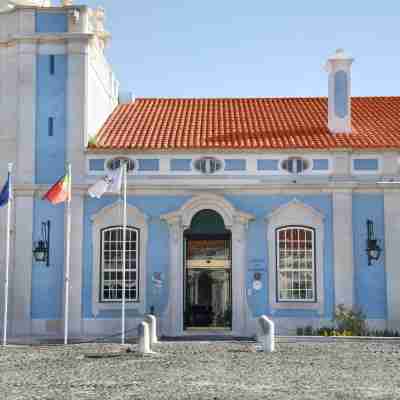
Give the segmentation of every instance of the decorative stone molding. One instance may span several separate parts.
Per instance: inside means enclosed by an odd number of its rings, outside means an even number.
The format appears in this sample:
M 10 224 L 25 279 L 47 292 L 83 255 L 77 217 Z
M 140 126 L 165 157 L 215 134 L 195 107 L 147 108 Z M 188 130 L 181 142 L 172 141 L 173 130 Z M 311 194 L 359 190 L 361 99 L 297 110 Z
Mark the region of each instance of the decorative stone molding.
M 231 230 L 233 243 L 232 250 L 232 293 L 232 332 L 236 335 L 246 335 L 247 321 L 249 316 L 246 293 L 246 256 L 247 238 L 246 234 L 249 221 L 253 219 L 252 215 L 239 211 L 228 201 L 224 197 L 212 194 L 202 194 L 192 198 L 178 210 L 161 216 L 161 219 L 168 223 L 170 231 L 170 256 L 169 277 L 170 285 L 167 308 L 162 318 L 162 330 L 164 334 L 172 336 L 183 335 L 183 329 L 183 261 L 183 232 L 190 227 L 192 219 L 198 212 L 207 209 L 215 211 L 223 218 L 226 229 Z
M 101 303 L 99 299 L 100 281 L 100 262 L 101 240 L 100 235 L 102 229 L 112 226 L 117 226 L 122 224 L 122 202 L 118 201 L 109 206 L 105 207 L 91 217 L 92 223 L 93 262 L 92 311 L 95 317 L 103 310 L 117 310 L 121 309 L 121 303 Z M 146 301 L 146 266 L 147 252 L 148 230 L 148 217 L 134 206 L 127 205 L 127 225 L 139 229 L 139 302 L 126 302 L 126 310 L 136 310 L 140 313 L 144 313 L 146 308 L 145 299 Z
M 314 219 L 318 220 L 322 220 L 326 217 L 323 214 L 316 210 L 312 207 L 302 202 L 295 197 L 293 200 L 286 204 L 276 209 L 271 213 L 266 216 L 266 220 L 269 221 L 274 219 L 278 219 L 282 216 L 287 219 L 291 217 L 296 218 L 296 214 L 298 213 L 308 214 L 308 218 L 312 217 Z
M 269 287 L 268 293 L 269 301 L 272 311 L 280 309 L 293 310 L 291 309 L 308 310 L 317 310 L 320 315 L 324 310 L 324 287 L 323 283 L 324 269 L 324 215 L 312 207 L 304 203 L 297 199 L 295 199 L 276 209 L 265 217 L 267 225 L 267 238 L 269 263 L 268 267 Z M 315 276 L 317 298 L 317 302 L 277 302 L 277 288 L 276 241 L 275 233 L 278 228 L 291 225 L 296 226 L 306 226 L 315 229 L 315 263 L 316 267 Z

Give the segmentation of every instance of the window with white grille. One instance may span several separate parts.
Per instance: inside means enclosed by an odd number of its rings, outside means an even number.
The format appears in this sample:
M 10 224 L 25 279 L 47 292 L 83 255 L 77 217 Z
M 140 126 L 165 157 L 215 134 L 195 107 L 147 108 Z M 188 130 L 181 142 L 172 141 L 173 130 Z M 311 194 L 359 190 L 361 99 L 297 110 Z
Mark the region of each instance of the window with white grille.
M 101 269 L 100 302 L 118 302 L 122 300 L 122 288 L 123 274 L 122 270 L 123 242 L 123 237 L 122 226 L 106 228 L 101 231 Z M 139 268 L 139 259 L 138 255 L 139 249 L 139 229 L 128 227 L 126 233 L 126 252 L 125 275 L 125 297 L 126 301 L 134 302 L 139 300 L 139 278 L 138 274 Z
M 315 231 L 311 228 L 295 226 L 291 226 L 276 229 L 277 247 L 277 301 L 297 301 L 312 302 L 316 301 L 315 278 Z

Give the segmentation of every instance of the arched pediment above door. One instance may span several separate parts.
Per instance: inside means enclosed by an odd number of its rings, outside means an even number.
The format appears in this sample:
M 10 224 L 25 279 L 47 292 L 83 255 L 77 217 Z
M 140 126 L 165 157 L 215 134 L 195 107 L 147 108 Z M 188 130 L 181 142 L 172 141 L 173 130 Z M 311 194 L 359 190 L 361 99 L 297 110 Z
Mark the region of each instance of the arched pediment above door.
M 174 220 L 179 220 L 184 229 L 190 228 L 193 217 L 202 210 L 212 210 L 219 214 L 223 220 L 226 229 L 231 229 L 233 225 L 237 222 L 247 225 L 250 220 L 255 219 L 252 215 L 238 210 L 227 200 L 222 196 L 210 194 L 204 194 L 195 196 L 187 202 L 178 210 L 161 216 L 161 219 L 172 225 Z

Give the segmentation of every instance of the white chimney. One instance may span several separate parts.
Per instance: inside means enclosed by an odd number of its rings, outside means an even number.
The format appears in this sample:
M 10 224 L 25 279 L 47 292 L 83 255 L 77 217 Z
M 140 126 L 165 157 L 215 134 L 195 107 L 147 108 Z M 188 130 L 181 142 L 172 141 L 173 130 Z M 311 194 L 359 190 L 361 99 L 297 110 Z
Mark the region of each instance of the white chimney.
M 328 105 L 328 127 L 331 133 L 351 133 L 351 67 L 354 59 L 345 53 L 343 49 L 338 49 L 334 55 L 328 58 L 326 65 L 326 69 L 329 74 Z

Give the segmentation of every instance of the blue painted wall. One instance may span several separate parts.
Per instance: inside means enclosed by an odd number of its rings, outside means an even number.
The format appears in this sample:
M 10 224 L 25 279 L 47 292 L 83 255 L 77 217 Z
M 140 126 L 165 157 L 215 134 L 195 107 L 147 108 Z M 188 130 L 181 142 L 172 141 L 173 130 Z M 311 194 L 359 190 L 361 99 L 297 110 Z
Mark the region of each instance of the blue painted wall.
M 63 286 L 64 264 L 64 204 L 54 206 L 38 197 L 34 201 L 34 221 L 33 240 L 36 242 L 41 240 L 41 224 L 49 219 L 51 223 L 50 230 L 50 266 L 47 268 L 45 264 L 33 261 L 32 272 L 32 307 L 31 311 L 33 319 L 58 319 L 62 318 L 63 312 Z
M 36 183 L 45 183 L 49 184 L 53 183 L 57 180 L 64 174 L 65 168 L 66 120 L 66 91 L 67 69 L 67 56 L 63 55 L 54 55 L 54 74 L 51 74 L 50 67 L 50 55 L 37 55 L 37 108 L 36 131 L 36 155 L 35 160 L 36 174 Z M 53 136 L 49 136 L 49 119 L 51 116 L 54 121 Z
M 90 159 L 89 162 L 89 170 L 98 172 L 99 171 L 104 171 L 105 169 L 105 159 Z
M 253 291 L 248 300 L 253 316 L 271 312 L 267 304 L 268 268 L 274 268 L 273 260 L 269 260 L 267 244 L 265 239 L 267 226 L 264 217 L 275 209 L 291 201 L 294 197 L 324 214 L 324 282 L 325 302 L 323 318 L 328 319 L 332 318 L 334 307 L 334 276 L 333 265 L 332 206 L 331 195 L 321 195 L 307 196 L 282 196 L 230 195 L 225 197 L 237 208 L 253 214 L 256 219 L 249 224 L 248 237 L 247 270 L 247 287 L 251 289 L 254 272 L 261 272 L 263 287 L 260 291 Z M 365 251 L 366 231 L 366 218 L 374 220 L 377 238 L 384 239 L 383 214 L 383 195 L 375 195 L 355 194 L 353 201 L 354 256 L 355 299 L 356 304 L 360 305 L 368 318 L 386 318 L 386 302 L 385 275 L 383 258 L 369 268 Z M 167 303 L 169 251 L 169 232 L 166 223 L 160 220 L 160 215 L 180 208 L 191 197 L 187 196 L 137 196 L 128 198 L 129 204 L 134 205 L 148 216 L 149 232 L 147 257 L 146 300 L 148 309 L 153 305 L 157 313 L 163 311 Z M 35 240 L 40 239 L 40 223 L 49 218 L 52 222 L 52 233 L 51 266 L 48 270 L 44 265 L 34 264 L 32 275 L 32 318 L 62 318 L 62 287 L 64 243 L 63 233 L 64 215 L 63 206 L 55 207 L 37 198 L 35 205 Z M 84 243 L 85 243 L 82 293 L 84 318 L 92 318 L 92 281 L 99 278 L 93 276 L 92 229 L 91 217 L 103 208 L 117 201 L 117 197 L 105 197 L 101 199 L 86 198 L 84 213 Z M 307 310 L 279 310 L 273 315 L 285 317 L 319 317 L 316 312 Z M 154 272 L 163 272 L 164 284 L 162 290 L 153 286 L 152 277 Z M 120 318 L 119 313 L 105 312 L 99 315 L 100 318 Z
M 192 160 L 190 159 L 174 159 L 170 160 L 170 167 L 171 171 L 191 171 L 192 169 Z
M 59 33 L 68 32 L 68 18 L 66 13 L 43 12 L 39 11 L 36 14 L 36 33 Z
M 265 216 L 269 214 L 274 210 L 279 207 L 290 202 L 295 198 L 312 207 L 324 215 L 324 293 L 325 305 L 323 318 L 329 319 L 332 317 L 334 308 L 334 286 L 333 257 L 332 210 L 332 203 L 330 195 L 299 196 L 265 196 L 244 195 L 240 196 L 225 196 L 236 208 L 254 215 L 257 219 L 249 224 L 248 239 L 248 248 L 247 259 L 248 263 L 247 282 L 247 287 L 252 289 L 252 284 L 254 272 L 262 272 L 263 289 L 258 291 L 253 291 L 251 296 L 248 296 L 248 300 L 253 316 L 258 316 L 264 313 L 270 314 L 271 310 L 267 303 L 268 295 L 267 291 L 268 285 L 268 268 L 274 268 L 274 264 L 273 260 L 269 260 L 268 253 L 268 247 L 266 241 L 266 234 L 267 226 L 265 220 Z M 274 316 L 291 317 L 289 316 L 304 317 L 319 317 L 315 311 L 305 310 L 283 310 L 275 311 Z
M 336 72 L 334 77 L 335 85 L 334 109 L 337 117 L 343 118 L 348 115 L 348 91 L 347 78 L 348 80 L 347 74 L 344 70 Z
M 257 169 L 260 171 L 266 170 L 267 171 L 277 171 L 279 168 L 279 160 L 263 159 L 259 160 L 257 160 Z
M 246 160 L 244 159 L 225 159 L 225 171 L 245 171 L 246 169 Z
M 142 197 L 129 197 L 128 201 L 150 217 L 148 222 L 149 228 L 146 283 L 147 287 L 147 307 L 154 306 L 157 313 L 163 311 L 167 303 L 168 284 L 169 244 L 169 232 L 166 223 L 161 221 L 159 217 L 161 214 L 177 210 L 191 197 L 187 196 L 144 196 Z M 264 217 L 276 208 L 293 200 L 294 196 L 225 196 L 238 208 L 256 215 L 256 220 L 250 223 L 249 231 L 247 286 L 251 289 L 254 272 L 262 272 L 263 289 L 259 291 L 253 291 L 253 295 L 248 298 L 251 309 L 254 316 L 270 311 L 267 305 L 267 270 L 272 264 L 268 259 L 266 237 L 266 225 Z M 105 207 L 117 201 L 117 197 L 105 197 L 99 200 L 90 198 L 85 199 L 84 224 L 84 242 L 89 244 L 85 247 L 84 260 L 83 283 L 83 312 L 84 318 L 92 318 L 92 288 L 93 280 L 99 277 L 93 277 L 92 228 L 91 217 Z M 327 194 L 317 196 L 295 196 L 300 200 L 316 209 L 325 215 L 325 238 L 324 261 L 325 276 L 324 280 L 325 294 L 325 310 L 324 317 L 328 318 L 332 316 L 334 294 L 333 285 L 332 246 L 332 223 L 331 198 Z M 305 310 L 292 311 L 288 310 L 282 310 L 274 314 L 279 316 L 317 317 L 316 313 Z M 165 283 L 162 289 L 155 288 L 152 282 L 153 272 L 160 272 L 164 273 Z M 119 318 L 121 314 L 104 312 L 99 315 L 100 318 Z
M 327 159 L 313 159 L 313 170 L 320 171 L 328 170 L 329 168 L 329 160 Z
M 139 159 L 138 161 L 139 167 L 139 171 L 158 171 L 159 169 L 159 160 L 157 159 Z
M 169 232 L 167 224 L 159 219 L 160 215 L 166 213 L 173 211 L 181 207 L 184 203 L 190 199 L 190 196 L 179 196 L 181 197 L 169 196 L 158 197 L 152 196 L 144 196 L 142 197 L 128 197 L 128 203 L 136 207 L 149 217 L 148 222 L 149 233 L 148 240 L 148 249 L 146 263 L 147 268 L 146 285 L 146 301 L 148 309 L 153 305 L 157 314 L 164 310 L 167 304 L 168 283 L 169 279 L 168 275 L 169 255 Z M 84 209 L 84 242 L 89 245 L 85 246 L 84 258 L 82 299 L 83 305 L 83 314 L 84 318 L 92 318 L 92 291 L 93 279 L 99 279 L 99 277 L 93 277 L 93 262 L 94 258 L 92 244 L 92 224 L 91 217 L 103 208 L 112 204 L 117 201 L 117 197 L 113 196 L 107 196 L 100 199 L 94 199 L 86 198 Z M 155 288 L 152 282 L 152 277 L 154 272 L 162 272 L 164 276 L 164 285 L 162 289 Z M 97 318 L 107 318 L 120 317 L 120 312 L 103 312 Z
M 355 292 L 355 302 L 369 318 L 373 319 L 378 318 L 386 318 L 387 314 L 386 305 L 386 281 L 384 263 L 384 255 L 376 262 L 369 266 L 366 251 L 367 229 L 366 223 L 367 219 L 371 219 L 374 223 L 376 238 L 384 240 L 384 202 L 383 195 L 377 194 L 353 194 L 353 237 Z
M 39 184 L 54 184 L 65 172 L 66 143 L 66 91 L 67 69 L 67 55 L 38 55 L 37 59 L 36 118 L 35 182 Z M 54 206 L 38 197 L 34 201 L 34 241 L 41 240 L 41 223 L 49 220 L 51 225 L 50 236 L 50 267 L 46 268 L 45 264 L 33 262 L 32 269 L 32 286 L 31 290 L 32 300 L 31 314 L 33 319 L 61 319 L 63 314 L 64 239 L 64 205 Z M 44 27 L 44 16 L 38 16 L 39 23 L 36 28 Z M 53 127 L 52 132 L 49 131 L 49 118 L 53 118 Z
M 374 171 L 378 170 L 378 168 L 379 164 L 378 159 L 354 159 L 353 162 L 353 167 L 355 171 Z

